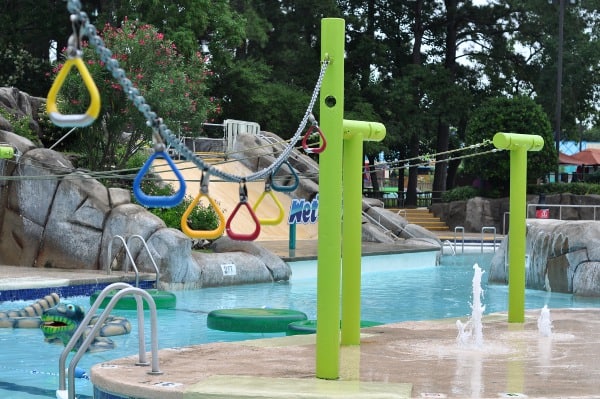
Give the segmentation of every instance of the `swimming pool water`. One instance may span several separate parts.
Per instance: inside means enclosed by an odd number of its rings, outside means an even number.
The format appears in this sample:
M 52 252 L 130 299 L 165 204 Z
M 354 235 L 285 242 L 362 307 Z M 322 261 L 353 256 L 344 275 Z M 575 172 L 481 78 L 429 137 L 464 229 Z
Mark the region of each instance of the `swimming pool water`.
M 488 270 L 492 254 L 469 254 L 462 256 L 444 256 L 440 267 L 413 260 L 409 262 L 400 255 L 371 256 L 363 258 L 362 299 L 361 319 L 386 323 L 452 317 L 465 317 L 469 316 L 472 287 L 473 265 L 476 261 L 484 270 Z M 316 318 L 316 298 L 315 261 L 292 263 L 293 275 L 290 283 L 259 284 L 212 288 L 188 291 L 177 291 L 177 310 L 158 310 L 159 348 L 178 347 L 210 342 L 251 339 L 284 334 L 251 334 L 223 332 L 206 329 L 206 314 L 215 309 L 241 307 L 291 308 L 305 312 L 310 319 Z M 26 329 L 0 329 L 0 398 L 29 399 L 54 398 L 58 383 L 58 360 L 63 346 L 44 343 L 42 331 Z M 126 316 L 132 323 L 132 334 L 113 338 L 118 348 L 112 351 L 85 354 L 78 366 L 88 370 L 93 364 L 137 353 L 137 323 L 135 311 L 114 310 L 112 314 Z M 572 295 L 526 290 L 526 309 L 542 308 L 546 303 L 550 308 L 565 307 L 600 307 L 600 298 L 577 298 Z M 487 285 L 487 273 L 484 272 L 482 284 L 484 291 L 483 303 L 487 313 L 507 310 L 508 290 L 507 286 Z M 79 398 L 91 398 L 93 387 L 88 380 L 76 379 L 76 390 Z M 18 301 L 0 304 L 2 310 L 20 308 L 31 302 Z M 63 299 L 89 307 L 89 297 L 74 297 Z M 149 318 L 146 316 L 146 337 L 149 338 Z

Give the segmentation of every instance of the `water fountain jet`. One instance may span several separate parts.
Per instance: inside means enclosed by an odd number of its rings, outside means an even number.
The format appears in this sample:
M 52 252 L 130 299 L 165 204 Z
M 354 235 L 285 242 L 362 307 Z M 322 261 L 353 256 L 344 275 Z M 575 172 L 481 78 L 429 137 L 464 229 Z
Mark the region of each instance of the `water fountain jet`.
M 474 273 L 472 283 L 473 289 L 472 293 L 473 301 L 471 305 L 471 315 L 468 321 L 464 324 L 458 319 L 456 323 L 458 331 L 457 342 L 461 347 L 471 347 L 480 348 L 483 344 L 483 337 L 482 316 L 485 309 L 485 305 L 482 305 L 483 291 L 481 287 L 481 279 L 484 272 L 476 262 L 473 267 Z
M 552 322 L 550 314 L 550 310 L 548 309 L 547 305 L 544 305 L 538 318 L 537 322 L 538 330 L 541 335 L 545 337 L 551 337 L 552 333 Z

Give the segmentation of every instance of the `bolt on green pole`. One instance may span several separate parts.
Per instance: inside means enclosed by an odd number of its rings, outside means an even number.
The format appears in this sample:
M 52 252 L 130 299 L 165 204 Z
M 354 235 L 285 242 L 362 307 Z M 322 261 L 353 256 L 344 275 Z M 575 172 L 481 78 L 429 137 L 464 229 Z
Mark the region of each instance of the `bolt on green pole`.
M 539 151 L 543 148 L 544 142 L 542 137 L 537 135 L 528 135 L 513 133 L 497 133 L 492 140 L 496 148 L 510 150 L 510 180 L 509 219 L 509 242 L 508 247 L 509 255 L 508 288 L 509 301 L 508 306 L 508 323 L 524 323 L 526 277 L 525 272 L 526 240 L 526 205 L 527 159 L 527 151 Z
M 342 203 L 342 156 L 343 138 L 342 134 L 344 106 L 344 63 L 345 23 L 343 19 L 333 18 L 324 18 L 321 25 L 321 60 L 329 60 L 329 64 L 322 83 L 320 95 L 320 126 L 327 139 L 327 148 L 319 157 L 319 205 L 317 281 L 317 318 L 316 349 L 316 377 L 324 379 L 339 379 L 340 295 L 342 219 L 341 207 Z
M 385 136 L 386 130 L 383 124 L 379 123 L 348 120 L 343 120 L 344 137 L 343 150 L 343 204 L 342 253 L 342 300 L 341 345 L 360 345 L 361 288 L 362 200 L 363 146 L 363 141 L 381 141 Z

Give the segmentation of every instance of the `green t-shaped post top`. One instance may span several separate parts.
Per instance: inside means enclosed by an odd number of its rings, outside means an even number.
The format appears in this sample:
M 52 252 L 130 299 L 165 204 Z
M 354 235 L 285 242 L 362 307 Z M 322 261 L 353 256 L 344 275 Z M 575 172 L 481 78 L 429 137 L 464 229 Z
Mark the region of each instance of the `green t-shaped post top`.
M 527 176 L 527 151 L 540 151 L 545 143 L 541 136 L 512 133 L 495 133 L 493 143 L 496 148 L 510 150 L 510 183 L 509 244 L 508 295 L 508 322 L 523 323 L 524 319 L 526 278 L 525 267 L 526 245 L 526 198 Z
M 347 140 L 359 136 L 361 137 L 362 141 L 382 141 L 385 137 L 386 133 L 386 129 L 383 123 L 352 120 L 343 119 L 343 125 L 344 139 Z
M 496 148 L 508 150 L 540 151 L 544 145 L 544 141 L 542 137 L 537 135 L 532 135 L 513 133 L 507 133 L 499 132 L 494 135 L 493 143 Z

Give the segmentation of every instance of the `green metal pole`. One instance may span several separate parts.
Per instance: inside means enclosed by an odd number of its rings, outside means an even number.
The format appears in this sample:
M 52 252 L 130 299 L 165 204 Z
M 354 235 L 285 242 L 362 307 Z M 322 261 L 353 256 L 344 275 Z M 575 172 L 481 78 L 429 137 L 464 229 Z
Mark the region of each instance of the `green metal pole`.
M 317 283 L 317 316 L 316 353 L 316 377 L 326 379 L 337 379 L 339 375 L 340 300 L 342 215 L 340 209 L 342 205 L 342 157 L 343 139 L 342 134 L 344 106 L 344 60 L 345 24 L 343 19 L 324 18 L 321 27 L 321 60 L 328 59 L 330 63 L 323 80 L 320 96 L 320 126 L 327 140 L 327 148 L 319 157 L 319 205 Z
M 362 208 L 362 150 L 363 144 L 362 135 L 357 134 L 343 142 L 343 193 L 342 266 L 343 270 L 342 277 L 342 300 L 341 345 L 360 345 L 361 278 Z
M 363 141 L 380 141 L 384 139 L 386 130 L 382 123 L 348 120 L 343 120 L 344 131 L 343 176 L 343 219 L 342 240 L 344 244 L 342 251 L 342 302 L 341 345 L 360 345 L 361 285 L 362 204 Z
M 289 223 L 289 249 L 292 250 L 296 249 L 296 225 L 295 223 L 291 223 L 290 225 Z
M 508 288 L 509 301 L 508 306 L 508 323 L 524 323 L 526 277 L 525 272 L 526 238 L 526 209 L 527 151 L 538 151 L 543 148 L 544 142 L 542 136 L 511 133 L 497 133 L 492 140 L 497 148 L 510 150 L 510 159 L 509 240 L 508 249 L 509 253 Z

